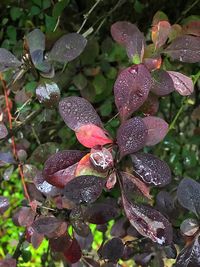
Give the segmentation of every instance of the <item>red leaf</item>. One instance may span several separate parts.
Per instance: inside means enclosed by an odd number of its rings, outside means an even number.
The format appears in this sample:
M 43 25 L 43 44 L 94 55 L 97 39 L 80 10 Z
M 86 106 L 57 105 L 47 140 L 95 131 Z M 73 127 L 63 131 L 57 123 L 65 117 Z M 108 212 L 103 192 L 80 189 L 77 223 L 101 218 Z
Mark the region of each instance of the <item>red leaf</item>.
M 72 264 L 78 262 L 82 255 L 80 246 L 77 240 L 73 238 L 71 246 L 64 251 L 63 253 L 66 259 Z
M 195 35 L 196 36 L 200 36 L 200 22 L 199 20 L 197 21 L 191 21 L 184 25 L 183 26 L 183 32 L 187 34 Z
M 155 45 L 155 48 L 158 48 L 165 44 L 166 41 L 170 32 L 171 26 L 169 22 L 167 21 L 159 21 L 157 24 L 153 25 L 152 30 L 152 40 Z
M 184 96 L 187 96 L 192 94 L 194 90 L 194 86 L 192 80 L 192 79 L 181 73 L 173 71 L 167 71 L 167 72 L 170 76 L 172 78 L 175 90 L 180 94 Z
M 99 145 L 104 146 L 102 145 L 108 144 L 114 142 L 109 138 L 106 136 L 107 132 L 104 130 L 93 124 L 86 124 L 88 125 L 83 125 L 79 128 L 76 131 L 76 136 L 79 142 L 86 147 L 91 148 L 95 147 L 95 146 Z
M 148 146 L 152 146 L 157 144 L 158 143 L 163 140 L 166 135 L 168 131 L 168 123 L 166 122 L 162 119 L 158 117 L 152 116 L 148 116 L 144 118 L 143 117 L 143 122 L 144 122 L 147 128 L 148 134 L 147 132 L 146 143 L 144 143 Z

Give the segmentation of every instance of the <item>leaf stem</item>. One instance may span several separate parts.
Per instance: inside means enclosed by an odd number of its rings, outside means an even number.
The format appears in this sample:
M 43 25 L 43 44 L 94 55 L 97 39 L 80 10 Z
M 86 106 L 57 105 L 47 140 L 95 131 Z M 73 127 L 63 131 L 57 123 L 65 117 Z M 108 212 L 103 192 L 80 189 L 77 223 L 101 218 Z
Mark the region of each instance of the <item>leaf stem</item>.
M 185 98 L 182 102 L 181 106 L 178 111 L 171 123 L 170 123 L 168 132 L 176 127 L 175 126 L 175 125 L 179 117 L 183 111 L 183 110 L 185 106 L 186 100 Z

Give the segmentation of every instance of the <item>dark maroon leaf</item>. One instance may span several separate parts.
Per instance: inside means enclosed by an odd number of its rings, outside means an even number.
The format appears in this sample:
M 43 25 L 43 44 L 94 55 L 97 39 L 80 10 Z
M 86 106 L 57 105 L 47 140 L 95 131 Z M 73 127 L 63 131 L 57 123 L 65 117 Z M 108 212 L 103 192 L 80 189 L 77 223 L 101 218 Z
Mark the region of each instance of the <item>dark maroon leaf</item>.
M 177 197 L 179 202 L 182 206 L 190 211 L 194 212 L 198 216 L 200 213 L 200 184 L 194 180 L 189 178 L 184 178 L 180 183 L 178 187 L 177 193 Z
M 193 236 L 199 229 L 199 224 L 197 220 L 196 219 L 188 218 L 190 219 L 185 219 L 181 224 L 180 229 L 183 235 L 188 236 Z
M 175 267 L 196 267 L 200 266 L 200 236 L 198 235 L 191 244 L 190 244 L 183 249 L 178 256 L 175 265 Z
M 106 183 L 106 187 L 108 190 L 112 189 L 115 185 L 117 181 L 117 179 L 116 172 L 112 172 L 108 177 Z
M 17 68 L 21 66 L 19 65 L 23 64 L 9 51 L 3 48 L 0 48 L 0 70 L 1 72 L 6 70 L 10 68 Z
M 0 167 L 1 167 L 7 164 L 14 164 L 16 163 L 14 159 L 12 154 L 9 152 L 0 152 Z
M 200 43 L 200 37 L 197 37 L 189 35 L 184 35 L 179 37 L 178 37 L 172 41 L 172 43 L 165 49 L 165 53 L 169 54 L 172 58 L 183 62 L 193 63 L 200 62 L 200 49 L 199 51 Z
M 148 132 L 146 140 L 145 145 L 150 146 L 156 145 L 158 143 L 162 141 L 165 137 L 168 131 L 168 123 L 166 122 L 161 118 L 153 116 L 148 116 L 142 119 L 145 124 Z
M 27 226 L 31 226 L 33 222 L 36 215 L 36 214 L 31 208 L 27 207 L 22 207 L 18 209 L 15 213 L 13 217 L 13 220 L 16 225 L 27 227 Z
M 44 197 L 40 191 L 36 188 L 35 184 L 31 182 L 27 182 L 26 185 L 28 193 L 30 197 L 30 200 L 33 201 L 35 200 L 41 202 L 41 204 L 44 200 Z
M 63 253 L 68 262 L 72 263 L 70 264 L 78 262 L 82 255 L 80 246 L 79 245 L 79 244 L 75 238 L 72 241 L 72 242 L 70 247 L 65 249 Z
M 72 240 L 68 234 L 65 234 L 57 238 L 50 238 L 49 241 L 50 246 L 53 251 L 59 252 L 63 252 L 63 251 L 68 249 L 71 245 L 72 244 Z
M 125 69 L 120 72 L 115 82 L 114 87 L 115 102 L 120 114 L 122 121 L 126 119 L 144 103 L 148 96 L 152 83 L 151 76 L 149 71 L 144 64 L 140 64 L 139 65 L 135 65 Z
M 117 135 L 117 143 L 119 147 L 121 157 L 125 156 L 125 155 L 133 153 L 143 148 L 146 142 L 147 134 L 147 129 L 141 117 L 134 117 L 121 124 L 122 125 L 118 128 Z
M 101 178 L 96 176 L 90 175 L 84 175 L 76 177 L 72 180 L 65 186 L 64 193 L 65 197 L 71 201 L 78 204 L 83 203 L 91 203 L 93 202 L 101 195 L 104 184 L 104 179 Z
M 155 50 L 156 49 L 164 45 L 167 40 L 168 37 L 171 29 L 171 27 L 170 23 L 166 20 L 162 20 L 157 23 L 155 23 L 152 27 L 152 40 L 155 46 Z
M 151 154 L 145 153 L 136 153 L 131 156 L 133 164 L 135 171 L 144 182 L 150 185 L 155 186 L 159 186 L 161 187 L 166 185 L 170 183 L 171 181 L 171 172 L 169 167 L 166 162 L 163 161 Z
M 84 38 L 81 34 L 75 33 L 70 33 L 63 36 L 58 40 L 56 42 L 51 50 L 49 54 L 49 60 L 57 61 L 62 63 L 66 63 L 71 61 L 80 55 L 83 51 L 87 43 L 87 39 Z
M 112 227 L 110 232 L 112 236 L 119 237 L 123 238 L 126 234 L 126 230 L 129 224 L 126 218 L 123 217 L 121 218 L 114 223 Z
M 151 239 L 154 242 L 156 242 L 161 245 L 166 245 L 171 243 L 172 241 L 172 229 L 171 225 L 168 221 L 161 213 L 154 209 L 150 206 L 142 205 L 138 205 L 134 203 L 130 203 L 123 194 L 122 199 L 123 197 L 123 202 L 124 208 L 126 215 L 130 222 L 136 229 L 140 234 Z
M 125 244 L 123 254 L 121 258 L 123 261 L 126 261 L 133 258 L 133 256 L 135 253 L 134 248 L 130 246 L 126 245 Z
M 60 90 L 57 84 L 53 82 L 45 82 L 43 83 L 38 85 L 36 89 L 36 95 L 40 103 L 44 104 L 46 108 L 52 108 L 56 106 L 60 98 Z
M 73 178 L 73 171 L 75 171 L 74 167 L 73 165 L 79 161 L 79 160 L 87 153 L 76 150 L 63 150 L 65 151 L 60 151 L 54 154 L 45 162 L 43 171 L 43 175 L 46 181 L 51 184 L 62 188 Z
M 0 260 L 0 267 L 16 267 L 16 260 L 11 258 L 10 259 L 6 259 Z
M 113 201 L 109 202 L 110 201 L 104 201 L 106 202 L 99 203 L 95 203 L 87 207 L 85 211 L 84 212 L 84 219 L 90 223 L 97 224 L 104 224 L 113 219 L 117 217 L 119 214 L 118 207 L 117 209 L 116 203 L 113 203 Z
M 0 197 L 0 213 L 1 215 L 8 209 L 10 204 L 9 205 L 9 201 L 7 197 L 1 196 Z
M 31 226 L 29 227 L 27 227 L 26 230 L 26 240 L 30 243 L 31 243 L 34 248 L 37 249 L 40 245 L 42 242 L 44 238 L 44 235 L 42 234 L 37 233 Z
M 89 232 L 87 236 L 84 237 L 82 236 L 77 235 L 79 234 L 75 234 L 75 238 L 76 238 L 82 250 L 90 250 L 92 246 L 93 240 L 93 238 L 94 240 L 93 235 L 89 229 Z
M 175 208 L 174 201 L 172 197 L 169 192 L 163 191 L 161 191 L 157 194 L 156 199 L 156 209 L 158 210 L 165 215 L 171 217 L 174 212 L 175 217 L 177 214 L 177 210 Z
M 61 236 L 66 232 L 67 228 L 67 227 L 66 223 L 55 217 L 48 216 L 44 217 L 40 216 L 37 220 L 36 219 L 32 225 L 33 228 L 37 233 L 42 234 L 50 238 L 53 238 Z
M 144 103 L 140 108 L 141 111 L 146 115 L 155 115 L 157 113 L 159 106 L 159 101 L 158 96 L 154 95 L 155 94 L 150 93 L 148 96 L 147 100 Z
M 87 237 L 89 235 L 90 231 L 90 229 L 88 225 L 84 222 L 82 208 L 81 210 L 80 206 L 77 206 L 71 211 L 70 216 L 70 221 L 75 231 L 79 236 L 83 237 Z
M 5 125 L 5 124 L 0 122 L 0 139 L 2 139 L 6 137 L 8 135 L 8 131 Z
M 181 73 L 173 71 L 168 71 L 167 73 L 169 74 L 173 82 L 174 87 L 175 89 L 180 95 L 187 96 L 193 93 L 194 89 L 194 85 L 193 84 L 192 79 L 186 76 Z
M 91 104 L 85 99 L 80 97 L 73 96 L 62 99 L 59 103 L 59 110 L 60 114 L 67 126 L 73 130 L 77 130 L 80 127 L 87 124 L 93 124 L 100 127 L 102 126 L 102 123 L 100 118 Z
M 175 259 L 177 256 L 177 250 L 174 244 L 173 243 L 171 244 L 170 245 L 165 247 L 164 250 L 167 258 L 170 259 Z
M 164 96 L 169 94 L 174 91 L 174 84 L 172 79 L 168 72 L 161 69 L 157 69 L 153 71 L 152 72 L 152 84 L 151 91 L 157 95 L 160 96 Z
M 101 254 L 102 258 L 109 260 L 113 262 L 115 262 L 119 260 L 123 255 L 124 247 L 124 245 L 121 239 L 116 237 L 106 242 L 103 246 L 101 250 Z
M 46 196 L 53 197 L 61 193 L 61 190 L 44 180 L 44 177 L 43 177 L 41 172 L 38 172 L 34 178 L 34 183 L 36 187 L 42 194 Z
M 150 252 L 149 253 L 147 252 L 145 253 L 137 254 L 134 256 L 134 260 L 136 264 L 143 266 L 141 267 L 147 266 L 149 265 L 147 265 L 155 255 L 154 253 Z

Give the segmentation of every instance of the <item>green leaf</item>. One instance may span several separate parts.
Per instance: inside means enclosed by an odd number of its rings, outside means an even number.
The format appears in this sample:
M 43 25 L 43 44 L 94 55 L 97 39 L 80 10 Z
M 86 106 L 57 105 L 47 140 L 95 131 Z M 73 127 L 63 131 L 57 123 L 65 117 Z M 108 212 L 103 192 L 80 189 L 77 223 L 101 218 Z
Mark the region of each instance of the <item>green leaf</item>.
M 112 110 L 112 102 L 111 101 L 107 101 L 101 105 L 100 108 L 100 112 L 101 116 L 109 116 L 111 114 Z
M 49 0 L 43 0 L 42 2 L 42 6 L 43 10 L 46 9 L 48 9 L 51 5 L 51 1 Z
M 16 38 L 17 34 L 16 29 L 14 26 L 9 25 L 7 28 L 7 33 L 6 31 L 7 35 L 11 41 L 15 43 L 16 42 Z
M 30 15 L 33 16 L 40 14 L 41 10 L 40 8 L 36 6 L 32 6 L 30 10 Z
M 10 15 L 13 21 L 15 21 L 20 18 L 23 13 L 23 10 L 21 8 L 17 7 L 12 7 L 10 10 Z
M 96 94 L 100 94 L 105 90 L 107 85 L 105 77 L 101 74 L 96 76 L 95 77 L 93 81 L 93 84 L 95 88 Z
M 141 62 L 140 58 L 138 54 L 135 54 L 132 59 L 133 64 L 140 64 Z
M 42 6 L 42 0 L 32 0 L 32 2 L 36 5 L 40 7 Z
M 69 0 L 63 0 L 61 1 L 56 3 L 53 8 L 52 15 L 53 17 L 58 18 L 62 13 L 66 6 L 67 7 L 69 3 Z
M 49 16 L 46 14 L 45 13 L 45 18 L 46 32 L 53 32 L 54 29 L 56 25 L 57 21 L 58 20 L 54 17 Z

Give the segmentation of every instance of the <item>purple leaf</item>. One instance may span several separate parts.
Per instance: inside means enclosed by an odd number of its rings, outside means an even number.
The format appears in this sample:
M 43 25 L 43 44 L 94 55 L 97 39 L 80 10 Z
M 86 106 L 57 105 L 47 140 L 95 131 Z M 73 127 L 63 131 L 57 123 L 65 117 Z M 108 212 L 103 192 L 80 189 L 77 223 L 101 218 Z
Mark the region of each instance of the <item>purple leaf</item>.
M 117 261 L 123 256 L 124 246 L 124 245 L 121 239 L 116 237 L 115 237 L 105 243 L 101 249 L 101 255 L 103 259 L 106 259 L 112 262 L 116 262 Z
M 14 164 L 16 163 L 14 159 L 12 154 L 9 152 L 0 152 L 0 167 L 5 165 L 8 164 Z
M 0 139 L 1 139 L 5 138 L 8 134 L 8 131 L 4 123 L 0 123 Z
M 197 236 L 192 243 L 191 243 L 182 250 L 178 256 L 175 265 L 175 267 L 196 267 L 200 266 L 200 237 L 198 234 Z
M 72 180 L 65 186 L 64 193 L 65 197 L 71 201 L 77 204 L 84 203 L 91 203 L 93 202 L 101 195 L 104 184 L 104 179 L 91 175 L 81 175 L 83 176 L 78 176 L 76 177 Z
M 81 34 L 75 33 L 70 33 L 63 36 L 58 40 L 56 42 L 51 50 L 49 54 L 49 60 L 57 61 L 62 63 L 66 63 L 71 61 L 78 57 L 83 51 L 87 43 L 87 39 L 84 38 Z
M 80 127 L 87 124 L 93 124 L 97 126 L 102 127 L 102 123 L 100 118 L 91 104 L 85 99 L 80 97 L 72 96 L 73 97 L 69 97 L 62 99 L 59 103 L 59 110 L 60 114 L 67 126 L 73 130 L 77 130 Z
M 81 151 L 75 150 L 63 150 L 65 151 L 61 151 L 54 154 L 45 162 L 43 171 L 43 175 L 46 181 L 51 184 L 63 188 L 67 182 L 72 179 L 73 175 L 72 170 L 76 171 L 75 170 L 73 165 L 79 161 L 86 153 Z M 71 167 L 70 168 L 70 169 L 67 168 Z
M 161 245 L 167 245 L 171 243 L 172 241 L 172 229 L 171 225 L 168 221 L 161 213 L 156 210 L 155 210 L 150 206 L 140 205 L 134 204 L 136 203 L 131 203 L 126 199 L 124 195 L 122 195 L 123 202 L 124 208 L 126 215 L 130 222 L 136 229 L 140 234 L 151 239 L 154 242 L 156 242 Z
M 57 238 L 53 238 L 49 239 L 49 243 L 52 250 L 57 252 L 61 252 L 67 249 L 71 246 L 72 242 L 72 240 L 68 234 L 65 234 Z
M 6 70 L 10 68 L 16 68 L 20 67 L 22 63 L 9 51 L 3 48 L 0 48 L 0 70 L 1 72 Z
M 27 227 L 27 226 L 31 226 L 33 222 L 36 215 L 36 213 L 29 207 L 22 207 L 18 209 L 17 210 L 13 216 L 13 220 L 16 225 Z
M 194 86 L 191 78 L 190 78 L 186 76 L 181 73 L 172 71 L 167 71 L 167 72 L 170 76 L 173 82 L 175 90 L 181 95 L 186 96 L 190 95 L 192 94 L 194 90 Z
M 171 172 L 169 167 L 166 162 L 163 161 L 151 154 L 145 153 L 138 153 L 131 155 L 131 156 L 135 172 L 139 175 L 140 178 L 146 183 L 153 186 L 157 186 L 161 187 L 166 185 L 170 183 L 171 181 Z
M 166 42 L 171 29 L 171 26 L 169 22 L 165 20 L 162 20 L 152 26 L 152 40 L 155 46 L 155 50 L 156 49 L 160 47 L 166 43 L 164 42 Z
M 200 37 L 196 37 L 189 35 L 184 35 L 179 37 L 178 37 L 172 41 L 172 43 L 166 48 L 164 52 L 168 54 L 174 59 L 184 62 L 193 63 L 200 62 L 200 48 L 199 50 L 200 44 Z
M 168 123 L 166 122 L 162 119 L 158 117 L 152 116 L 148 116 L 142 119 L 145 124 L 148 132 L 145 145 L 150 146 L 156 145 L 164 139 L 168 131 Z
M 152 72 L 152 84 L 151 91 L 155 94 L 159 96 L 164 96 L 169 94 L 174 91 L 174 84 L 172 79 L 168 72 L 161 69 L 157 69 Z
M 16 260 L 11 258 L 10 259 L 6 259 L 0 260 L 0 267 L 16 267 L 17 265 L 16 264 Z
M 177 190 L 177 197 L 179 202 L 182 206 L 190 211 L 194 212 L 197 216 L 200 214 L 200 183 L 192 179 L 188 178 L 184 178 L 180 183 Z
M 147 129 L 141 117 L 134 117 L 121 124 L 122 125 L 118 128 L 117 135 L 117 143 L 119 147 L 120 155 L 122 157 L 128 154 L 134 153 L 135 152 L 143 148 L 146 142 L 147 134 Z
M 38 85 L 36 89 L 36 95 L 38 99 L 39 102 L 45 105 L 45 107 L 50 108 L 52 108 L 56 106 L 60 98 L 60 90 L 57 84 L 53 82 L 45 82 L 43 83 Z
M 0 197 L 0 213 L 1 215 L 8 209 L 10 204 L 9 205 L 9 201 L 7 197 L 1 196 Z
M 152 93 L 151 92 L 148 96 L 148 97 L 144 103 L 140 108 L 140 112 L 141 111 L 146 115 L 155 115 L 157 113 L 159 106 L 159 101 L 158 96 L 157 96 Z
M 182 234 L 186 236 L 189 236 L 190 237 L 195 235 L 199 229 L 199 223 L 196 219 L 188 218 L 189 219 L 185 219 L 181 224 L 180 229 Z
M 70 247 L 65 249 L 63 253 L 65 258 L 71 263 L 75 263 L 79 261 L 82 255 L 81 249 L 79 244 L 77 240 L 74 238 L 72 241 L 71 245 Z
M 118 110 L 119 110 L 120 116 L 123 122 L 126 119 L 144 103 L 148 96 L 148 94 L 152 84 L 151 76 L 149 71 L 144 64 L 140 64 L 139 65 L 135 65 L 125 69 L 120 72 L 115 82 L 114 87 L 115 102 Z

